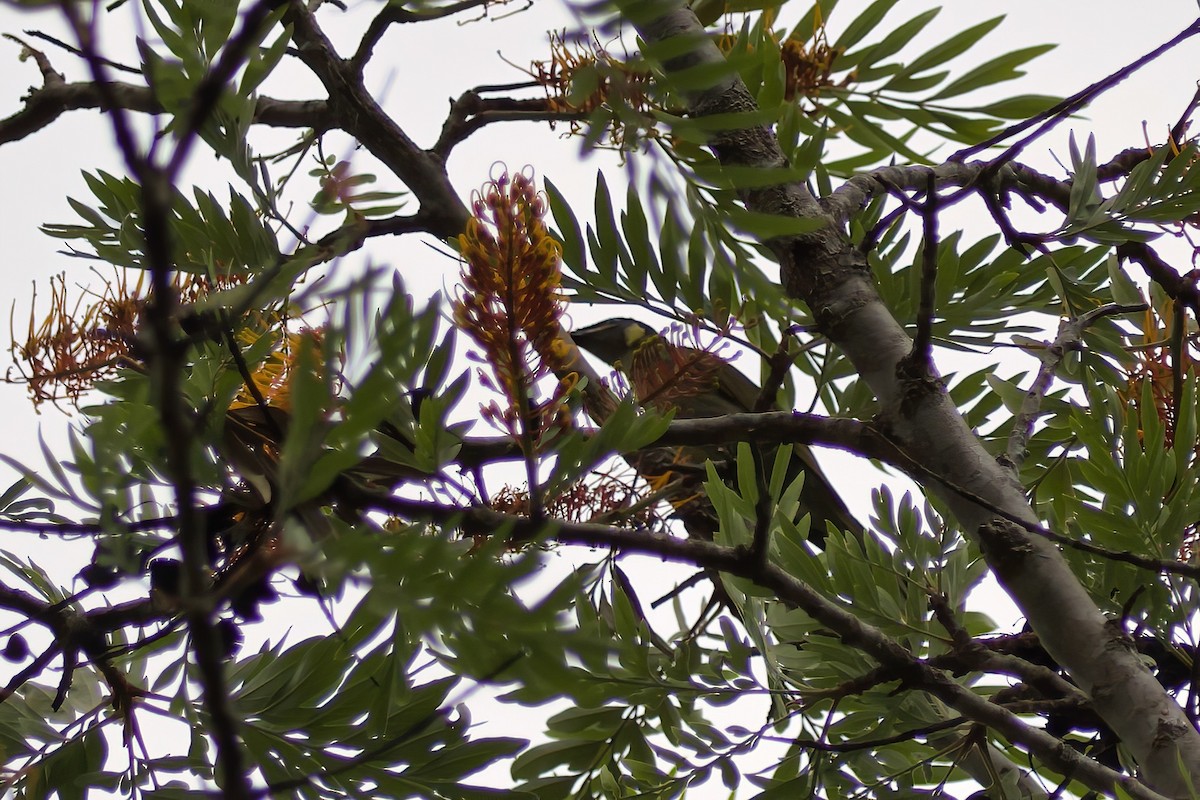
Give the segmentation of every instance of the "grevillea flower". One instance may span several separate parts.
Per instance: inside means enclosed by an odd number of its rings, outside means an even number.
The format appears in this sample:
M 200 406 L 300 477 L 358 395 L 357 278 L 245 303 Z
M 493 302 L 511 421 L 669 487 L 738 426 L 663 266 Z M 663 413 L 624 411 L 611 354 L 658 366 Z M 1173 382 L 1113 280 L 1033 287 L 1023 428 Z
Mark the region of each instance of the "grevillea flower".
M 1141 320 L 1141 345 L 1128 350 L 1133 359 L 1131 366 L 1126 368 L 1127 386 L 1118 395 L 1140 413 L 1144 387 L 1148 385 L 1153 409 L 1163 424 L 1165 446 L 1172 449 L 1175 445 L 1176 412 L 1175 385 L 1176 370 L 1180 370 L 1184 377 L 1195 378 L 1198 357 L 1194 345 L 1185 338 L 1186 345 L 1178 354 L 1168 345 L 1174 338 L 1175 303 L 1168 298 L 1163 300 L 1161 308 L 1146 309 Z M 1180 443 L 1184 446 L 1196 447 L 1196 443 Z
M 484 407 L 483 414 L 513 434 L 524 433 L 536 439 L 544 426 L 553 424 L 567 387 L 561 386 L 553 401 L 535 409 L 529 395 L 537 380 L 566 365 L 564 348 L 558 337 L 565 302 L 561 294 L 560 245 L 550 236 L 543 219 L 547 207 L 535 190 L 531 171 L 510 177 L 506 170 L 485 185 L 473 198 L 473 216 L 459 240 L 463 260 L 462 287 L 453 305 L 454 321 L 478 342 L 495 381 L 483 374 L 483 384 L 500 392 L 508 401 L 508 408 Z
M 249 348 L 263 336 L 278 337 L 266 358 L 250 375 L 258 394 L 267 405 L 285 411 L 291 411 L 291 389 L 297 366 L 296 360 L 306 340 L 314 353 L 320 353 L 324 333 L 323 329 L 311 328 L 280 333 L 278 329 L 278 320 L 265 318 L 261 327 L 248 326 L 239 331 L 237 337 L 243 348 Z M 258 400 L 249 387 L 244 384 L 230 406 L 230 410 L 258 406 Z
M 800 98 L 814 100 L 830 89 L 842 88 L 856 81 L 858 76 L 852 71 L 839 82 L 833 80 L 834 64 L 844 53 L 844 48 L 836 48 L 829 44 L 825 24 L 818 7 L 814 14 L 812 36 L 806 40 L 796 36 L 796 32 L 781 42 L 769 29 L 766 33 L 768 46 L 778 46 L 780 60 L 784 70 L 784 98 L 788 101 L 794 101 Z M 717 46 L 727 55 L 734 51 L 738 44 L 739 35 L 727 33 L 716 38 Z M 749 53 L 756 49 L 752 43 L 745 46 Z
M 620 59 L 610 54 L 596 37 L 575 39 L 569 42 L 565 34 L 551 32 L 550 37 L 550 59 L 532 61 L 528 74 L 546 90 L 549 111 L 590 117 L 592 125 L 601 121 L 608 131 L 608 146 L 620 150 L 626 149 L 626 138 L 637 139 L 628 129 L 632 126 L 641 130 L 641 135 L 655 136 L 653 114 L 660 106 L 651 96 L 654 86 L 651 71 L 645 63 L 631 63 L 632 59 Z M 573 135 L 589 130 L 583 119 L 570 119 L 568 124 Z
M 1129 412 L 1142 419 L 1148 412 L 1156 414 L 1162 424 L 1164 447 L 1170 450 L 1179 447 L 1191 449 L 1195 457 L 1200 454 L 1200 441 L 1176 441 L 1178 418 L 1177 409 L 1181 399 L 1176 396 L 1183 381 L 1196 381 L 1200 356 L 1186 330 L 1180 338 L 1182 345 L 1178 350 L 1170 344 L 1176 339 L 1176 326 L 1182 318 L 1176 314 L 1175 300 L 1162 297 L 1155 305 L 1144 312 L 1140 321 L 1141 335 L 1131 337 L 1131 346 L 1127 351 L 1133 358 L 1132 364 L 1126 368 L 1127 385 L 1117 393 L 1129 406 Z M 1200 550 L 1200 519 L 1187 522 L 1177 558 L 1190 562 Z M 1167 505 L 1179 487 L 1172 486 L 1163 500 Z M 1138 436 L 1144 448 L 1145 431 L 1139 427 Z M 1180 409 L 1182 414 L 1192 414 L 1190 409 Z M 1147 409 L 1143 404 L 1148 399 L 1152 407 Z

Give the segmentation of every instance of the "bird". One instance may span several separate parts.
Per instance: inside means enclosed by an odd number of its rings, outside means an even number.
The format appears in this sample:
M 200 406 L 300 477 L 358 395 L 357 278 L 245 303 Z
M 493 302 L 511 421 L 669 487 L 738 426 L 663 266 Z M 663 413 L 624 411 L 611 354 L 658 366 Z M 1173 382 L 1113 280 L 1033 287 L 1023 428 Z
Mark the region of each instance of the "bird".
M 222 499 L 243 512 L 227 530 L 219 531 L 223 541 L 238 541 L 246 531 L 273 530 L 281 509 L 277 508 L 281 457 L 285 440 L 295 429 L 289 408 L 272 405 L 239 405 L 226 411 L 218 452 L 240 483 L 222 491 Z M 367 501 L 374 495 L 385 495 L 404 481 L 430 479 L 429 473 L 409 464 L 386 457 L 378 451 L 373 455 L 360 456 L 336 475 L 319 495 L 304 500 L 286 509 L 286 516 L 297 523 L 313 543 L 321 542 L 334 537 L 335 525 L 323 509 L 328 508 L 346 524 L 361 523 Z M 392 438 L 389 453 L 397 457 L 403 449 L 413 450 L 397 427 L 386 421 L 377 428 L 379 438 Z M 325 430 L 321 428 L 308 434 L 323 438 Z M 326 426 L 329 422 L 321 421 L 317 425 Z
M 627 318 L 614 318 L 570 333 L 575 344 L 624 374 L 634 397 L 640 405 L 665 413 L 674 411 L 676 419 L 700 419 L 755 411 L 761 389 L 734 365 L 713 352 L 677 344 L 645 323 Z M 823 549 L 831 526 L 858 537 L 862 537 L 862 526 L 853 516 L 818 464 L 810 447 L 796 442 L 793 451 L 789 481 L 801 472 L 805 475 L 800 499 L 801 511 L 810 514 L 809 542 Z M 683 455 L 699 462 L 727 457 L 728 451 L 714 447 L 696 449 Z
M 237 405 L 226 412 L 222 439 L 218 450 L 260 505 L 270 503 L 275 492 L 280 452 L 292 426 L 290 410 L 274 405 Z M 386 457 L 383 450 L 377 450 L 374 454 L 359 458 L 342 472 L 335 481 L 348 478 L 364 489 L 389 492 L 404 481 L 429 479 L 429 473 L 405 462 Z M 413 452 L 415 445 L 393 422 L 384 419 L 374 431 L 378 437 L 390 440 L 388 452 L 393 456 Z M 412 406 L 415 416 L 419 416 L 419 399 L 414 399 Z

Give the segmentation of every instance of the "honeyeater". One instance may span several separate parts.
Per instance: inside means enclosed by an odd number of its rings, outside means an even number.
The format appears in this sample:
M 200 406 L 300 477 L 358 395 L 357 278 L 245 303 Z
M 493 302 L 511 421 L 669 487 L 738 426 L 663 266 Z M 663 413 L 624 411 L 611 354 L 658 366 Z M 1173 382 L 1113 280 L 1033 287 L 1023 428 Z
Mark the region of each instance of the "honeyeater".
M 571 337 L 577 345 L 623 373 L 638 404 L 664 412 L 674 410 L 676 419 L 707 418 L 754 411 L 761 389 L 734 365 L 711 352 L 676 344 L 644 323 L 631 319 L 617 318 L 571 332 Z M 822 548 L 830 526 L 860 536 L 862 530 L 817 463 L 811 448 L 798 442 L 793 448 L 791 480 L 802 471 L 805 477 L 800 498 L 801 514 L 810 514 L 809 541 Z M 686 460 L 702 463 L 706 459 L 729 458 L 729 450 L 714 448 L 684 448 Z M 763 461 L 769 470 L 773 455 Z

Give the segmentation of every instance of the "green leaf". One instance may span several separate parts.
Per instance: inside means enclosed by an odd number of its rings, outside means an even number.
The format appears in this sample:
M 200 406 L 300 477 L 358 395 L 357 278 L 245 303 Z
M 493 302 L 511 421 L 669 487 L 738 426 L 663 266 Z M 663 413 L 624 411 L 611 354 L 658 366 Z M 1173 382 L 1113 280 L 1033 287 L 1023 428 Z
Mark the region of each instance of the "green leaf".
M 878 44 L 865 47 L 861 52 L 849 54 L 838 60 L 846 64 L 857 66 L 860 80 L 867 82 L 876 78 L 868 72 L 879 62 L 897 53 L 925 28 L 940 12 L 940 8 L 931 8 L 906 21 L 884 37 Z
M 897 0 L 876 0 L 863 12 L 858 15 L 835 41 L 833 47 L 844 52 L 848 50 L 864 38 L 878 25 L 897 3 Z
M 749 235 L 761 240 L 767 240 L 777 237 L 802 235 L 822 228 L 825 224 L 825 220 L 793 217 L 745 210 L 734 208 L 729 210 L 728 215 L 731 225 Z
M 529 749 L 516 758 L 511 769 L 512 778 L 520 780 L 538 777 L 561 767 L 577 772 L 584 770 L 609 746 L 607 741 L 567 740 L 540 744 Z
M 758 502 L 759 494 L 758 478 L 756 468 L 756 456 L 748 442 L 738 442 L 736 462 L 738 477 L 738 485 L 740 493 L 746 503 L 752 506 Z
M 1000 24 L 1006 17 L 999 15 L 960 32 L 907 63 L 902 75 L 915 75 L 921 72 L 941 65 L 966 52 Z
M 555 223 L 561 232 L 559 239 L 563 248 L 563 261 L 569 266 L 577 270 L 585 269 L 584 242 L 580 227 L 570 206 L 558 188 L 549 178 L 544 178 L 544 185 L 549 205 Z
M 250 56 L 244 69 L 238 93 L 244 96 L 250 96 L 273 71 L 286 51 L 291 39 L 291 29 L 288 28 L 276 38 L 274 42 L 266 48 L 256 48 L 251 51 Z M 285 9 L 280 9 L 275 13 L 282 14 Z
M 1024 74 L 1019 67 L 1031 60 L 1054 49 L 1054 45 L 1038 45 L 1019 49 L 997 57 L 971 70 L 931 97 L 930 100 L 942 100 L 961 95 L 979 88 L 993 85 L 1020 77 Z
M 1022 409 L 1026 396 L 1026 392 L 1013 382 L 1002 379 L 994 374 L 989 374 L 986 378 L 988 383 L 1002 400 L 1006 409 L 1011 413 L 1017 413 Z
M 1003 119 L 1024 119 L 1033 117 L 1046 111 L 1060 101 L 1058 97 L 1046 95 L 1026 94 L 1008 98 L 981 106 L 975 108 L 976 111 Z
M 1111 283 L 1111 289 L 1114 301 L 1122 305 L 1128 305 L 1132 306 L 1144 303 L 1141 292 L 1136 285 L 1121 268 L 1118 257 L 1113 252 L 1106 260 L 1108 270 Z

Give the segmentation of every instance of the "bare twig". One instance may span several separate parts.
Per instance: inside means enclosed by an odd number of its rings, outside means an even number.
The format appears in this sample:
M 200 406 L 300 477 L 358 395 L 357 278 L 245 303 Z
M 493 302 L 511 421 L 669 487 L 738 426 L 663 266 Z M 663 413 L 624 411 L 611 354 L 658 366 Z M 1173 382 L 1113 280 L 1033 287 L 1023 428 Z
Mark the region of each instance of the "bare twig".
M 82 57 L 82 53 L 78 48 L 41 31 L 33 30 L 25 30 L 25 34 L 31 37 L 42 40 L 54 45 L 71 54 Z M 102 58 L 102 63 L 116 71 L 140 76 L 143 74 L 141 70 L 106 58 Z M 5 37 L 18 41 L 15 37 L 7 35 Z
M 1181 275 L 1151 247 L 1147 243 L 1130 241 L 1118 246 L 1116 252 L 1119 258 L 1138 263 L 1149 278 L 1161 286 L 1165 293 L 1177 303 L 1192 311 L 1193 315 L 1200 319 L 1200 291 L 1197 287 L 1197 279 L 1200 274 L 1195 271 Z
M 147 332 L 147 364 L 151 377 L 154 404 L 160 413 L 164 436 L 166 456 L 178 517 L 178 535 L 183 561 L 182 598 L 206 707 L 210 713 L 218 767 L 227 796 L 241 800 L 249 796 L 249 782 L 224 676 L 219 638 L 212 622 L 206 594 L 211 582 L 205 533 L 195 502 L 196 486 L 191 464 L 196 433 L 180 386 L 186 358 L 186 343 L 177 335 L 176 310 L 179 301 L 172 285 L 171 182 L 168 173 L 156 166 L 137 144 L 125 110 L 112 101 L 106 67 L 98 54 L 92 23 L 85 23 L 77 7 L 69 3 L 61 7 L 72 26 L 99 93 L 110 105 L 110 118 L 121 154 L 141 188 L 141 219 L 146 261 L 149 265 L 152 301 L 146 305 L 143 317 Z M 172 161 L 174 170 L 181 165 L 188 146 L 186 136 Z M 197 130 L 205 121 L 194 113 L 189 119 L 189 130 Z M 197 101 L 206 114 L 215 106 L 215 97 Z M 217 93 L 223 88 L 225 77 L 211 82 Z
M 119 107 L 134 112 L 160 115 L 164 110 L 148 87 L 122 82 L 113 82 L 103 91 L 93 82 L 74 82 L 45 86 L 34 90 L 25 98 L 22 110 L 0 120 L 0 144 L 20 140 L 48 126 L 68 111 Z M 271 127 L 290 128 L 312 128 L 318 131 L 328 130 L 335 126 L 326 101 L 287 101 L 261 96 L 256 100 L 253 122 Z
M 1031 128 L 1037 128 L 1032 133 L 1011 145 L 991 163 L 997 168 L 1017 157 L 1024 148 L 1058 124 L 1063 119 L 1080 110 L 1101 94 L 1114 87 L 1139 70 L 1188 39 L 1200 33 L 1200 19 L 1190 24 L 1174 37 L 1138 59 L 1062 101 L 1046 111 L 1012 126 L 983 142 L 955 153 L 950 160 L 963 161 Z
M 132 172 L 140 179 L 140 165 L 139 150 L 125 109 L 118 102 L 107 74 L 107 67 L 103 58 L 99 55 L 94 37 L 94 20 L 86 24 L 78 8 L 69 3 L 61 7 L 79 43 L 80 52 L 90 70 L 93 83 L 101 100 L 101 104 L 108 112 L 119 150 Z
M 374 48 L 390 26 L 394 24 L 415 23 L 448 17 L 479 6 L 485 7 L 496 0 L 459 0 L 459 2 L 436 8 L 430 8 L 424 11 L 412 11 L 393 4 L 386 5 L 369 24 L 350 63 L 355 71 L 360 73 L 373 54 Z
M 23 54 L 33 59 L 42 75 L 44 87 L 62 86 L 65 82 L 65 77 L 54 69 L 49 59 L 43 52 L 32 47 L 16 36 L 9 34 L 2 34 L 3 37 L 21 45 L 23 49 Z
M 517 121 L 550 122 L 580 120 L 587 116 L 581 113 L 555 110 L 545 98 L 520 99 L 510 98 L 481 98 L 482 87 L 478 87 L 465 93 L 451 103 L 451 108 L 432 151 L 446 158 L 454 147 L 485 126 L 494 122 Z
M 0 703 L 5 702 L 28 681 L 36 677 L 49 667 L 55 656 L 60 652 L 60 648 L 56 643 L 52 643 L 49 647 L 23 668 L 0 690 Z
M 756 412 L 768 411 L 776 407 L 777 395 L 788 373 L 793 365 L 793 357 L 790 346 L 794 331 L 789 329 L 782 332 L 779 344 L 776 350 L 767 361 L 769 369 L 752 410 Z
M 110 528 L 101 522 L 90 523 L 55 520 L 39 521 L 16 519 L 6 519 L 0 516 L 0 530 L 7 530 L 33 533 L 41 535 L 71 536 L 99 534 L 104 532 Z M 177 523 L 177 516 L 167 516 L 117 523 L 123 530 L 132 532 L 173 528 Z
M 833 753 L 847 753 L 867 749 L 880 748 L 925 737 L 931 734 L 953 729 L 967 722 L 966 718 L 960 716 L 885 737 L 832 743 L 824 740 L 783 738 L 765 735 L 764 740 L 784 742 L 805 749 Z

